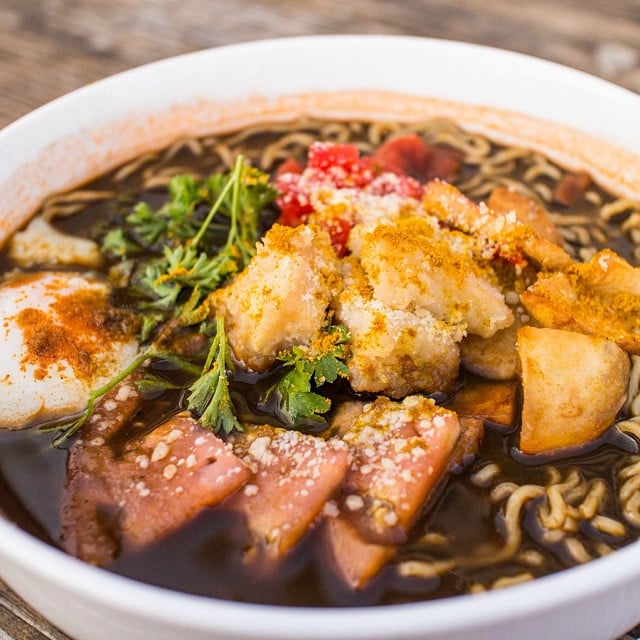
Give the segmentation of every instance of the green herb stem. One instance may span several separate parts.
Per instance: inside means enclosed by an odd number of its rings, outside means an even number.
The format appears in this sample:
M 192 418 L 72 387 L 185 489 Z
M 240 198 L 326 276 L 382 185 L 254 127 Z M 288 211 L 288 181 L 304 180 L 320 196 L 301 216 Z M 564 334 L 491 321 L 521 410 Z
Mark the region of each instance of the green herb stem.
M 86 422 L 94 412 L 96 402 L 110 391 L 128 376 L 135 371 L 150 357 L 155 356 L 155 349 L 151 347 L 144 351 L 105 385 L 89 392 L 88 397 L 87 405 L 80 417 L 65 427 L 55 427 L 64 429 L 60 435 L 54 439 L 53 445 L 58 447 L 75 434 Z
M 236 209 L 237 201 L 237 193 L 239 189 L 241 175 L 244 162 L 243 156 L 239 155 L 236 159 L 233 171 L 229 180 L 214 203 L 196 235 L 193 238 L 190 245 L 195 248 L 199 244 L 216 214 L 222 205 L 229 191 L 233 188 L 234 192 L 234 205 L 232 208 L 232 213 Z M 226 246 L 229 246 L 230 233 Z M 233 218 L 232 220 L 232 229 L 233 227 Z

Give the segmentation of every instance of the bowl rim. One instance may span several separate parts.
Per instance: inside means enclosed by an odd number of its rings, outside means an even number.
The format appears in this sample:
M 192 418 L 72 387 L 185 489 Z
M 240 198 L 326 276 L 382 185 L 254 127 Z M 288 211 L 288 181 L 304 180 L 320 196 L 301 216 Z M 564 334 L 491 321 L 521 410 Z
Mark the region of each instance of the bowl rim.
M 563 605 L 605 591 L 634 577 L 640 580 L 640 544 L 635 542 L 606 557 L 523 584 L 474 596 L 464 595 L 417 603 L 376 607 L 340 608 L 289 607 L 232 602 L 177 592 L 143 583 L 92 567 L 34 538 L 0 515 L 0 554 L 13 559 L 33 573 L 40 574 L 48 567 L 47 573 L 60 572 L 71 589 L 97 602 L 106 601 L 123 610 L 145 614 L 169 622 L 177 618 L 195 629 L 211 629 L 213 619 L 216 629 L 230 636 L 264 638 L 280 637 L 284 639 L 304 637 L 309 610 L 320 620 L 321 627 L 308 630 L 316 638 L 339 637 L 348 621 L 352 638 L 377 638 L 400 637 L 428 624 L 429 631 L 447 631 L 455 618 L 456 627 L 472 629 L 479 624 L 517 618 L 526 614 Z M 464 50 L 477 54 L 503 57 L 570 75 L 576 82 L 598 87 L 625 100 L 633 99 L 640 106 L 640 97 L 632 92 L 580 71 L 523 54 L 485 46 L 440 39 L 406 36 L 338 35 L 280 38 L 232 45 L 185 54 L 119 73 L 60 97 L 13 122 L 0 132 L 0 148 L 6 138 L 15 135 L 52 110 L 64 109 L 68 104 L 123 78 L 135 78 L 142 73 L 148 73 L 219 51 L 252 50 L 322 41 L 328 45 L 337 42 L 369 43 L 426 42 L 451 50 Z M 259 614 L 260 624 L 255 623 Z
M 408 637 L 418 629 L 427 627 L 430 633 L 447 632 L 455 619 L 456 630 L 472 630 L 487 623 L 496 624 L 543 610 L 563 607 L 572 602 L 600 594 L 619 584 L 639 575 L 640 541 L 636 541 L 604 557 L 594 559 L 587 563 L 507 588 L 413 603 L 358 607 L 297 607 L 237 602 L 180 592 L 137 581 L 85 563 L 32 536 L 0 516 L 0 541 L 11 544 L 12 556 L 20 558 L 19 564 L 33 573 L 42 573 L 42 566 L 55 566 L 57 572 L 64 575 L 64 583 L 72 591 L 92 601 L 115 606 L 121 611 L 151 617 L 167 624 L 178 620 L 187 628 L 195 630 L 210 630 L 214 619 L 216 630 L 231 637 L 245 638 L 294 640 L 306 637 L 327 639 L 339 637 L 348 623 L 350 638 L 356 640 L 399 638 Z M 309 624 L 310 613 L 319 626 L 304 632 L 305 626 Z

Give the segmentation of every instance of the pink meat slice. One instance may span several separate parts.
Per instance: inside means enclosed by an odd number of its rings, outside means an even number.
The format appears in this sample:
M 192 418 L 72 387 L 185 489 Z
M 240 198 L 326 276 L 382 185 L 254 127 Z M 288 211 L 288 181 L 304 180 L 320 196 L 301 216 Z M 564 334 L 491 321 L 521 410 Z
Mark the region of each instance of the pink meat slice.
M 390 545 L 382 545 L 366 541 L 347 519 L 342 517 L 328 517 L 326 521 L 325 538 L 328 542 L 330 552 L 333 558 L 335 568 L 345 583 L 354 589 L 364 587 L 391 560 L 395 553 L 395 547 Z
M 229 506 L 243 513 L 255 544 L 254 553 L 264 553 L 265 557 L 273 559 L 282 556 L 298 542 L 314 522 L 330 498 L 342 484 L 350 463 L 349 448 L 339 439 L 328 440 L 294 431 L 280 429 L 264 425 L 236 438 L 234 445 L 235 453 L 254 470 L 254 476 L 244 489 L 230 500 Z
M 183 525 L 205 507 L 217 505 L 243 486 L 251 475 L 251 471 L 233 453 L 230 447 L 212 433 L 204 429 L 186 413 L 174 416 L 145 436 L 130 444 L 122 460 L 118 461 L 112 483 L 113 491 L 122 509 L 120 519 L 122 540 L 129 546 L 137 547 L 149 544 Z
M 61 502 L 62 545 L 67 552 L 99 567 L 107 564 L 118 554 L 117 527 L 118 508 L 108 478 L 114 463 L 111 448 L 105 443 L 132 420 L 142 404 L 142 398 L 134 383 L 134 378 L 128 378 L 106 395 L 82 429 L 80 436 L 70 448 L 66 480 Z
M 62 500 L 62 536 L 64 549 L 76 556 L 98 566 L 106 565 L 114 559 L 121 548 L 136 548 L 152 543 L 183 525 L 205 507 L 218 504 L 245 484 L 252 473 L 233 453 L 231 449 L 212 433 L 203 429 L 186 413 L 174 416 L 149 433 L 128 443 L 123 456 L 116 458 L 107 440 L 130 422 L 140 406 L 141 397 L 130 382 L 129 392 L 125 394 L 119 386 L 107 395 L 84 429 L 83 436 L 71 446 L 67 479 Z
M 394 545 L 405 541 L 408 532 L 435 486 L 447 471 L 450 459 L 460 432 L 460 426 L 456 414 L 435 405 L 432 400 L 419 396 L 410 396 L 400 403 L 381 397 L 366 408 L 343 437 L 353 450 L 353 461 L 343 485 L 344 496 L 338 505 L 337 522 L 329 522 L 327 531 L 336 570 L 351 587 L 360 587 L 379 571 L 393 553 Z

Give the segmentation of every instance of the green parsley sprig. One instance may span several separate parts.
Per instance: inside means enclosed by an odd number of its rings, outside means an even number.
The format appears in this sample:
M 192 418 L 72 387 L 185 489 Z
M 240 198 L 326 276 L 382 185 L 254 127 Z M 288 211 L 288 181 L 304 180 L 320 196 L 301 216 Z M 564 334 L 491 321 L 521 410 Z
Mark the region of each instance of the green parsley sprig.
M 216 320 L 216 334 L 200 376 L 189 388 L 188 409 L 197 415 L 201 424 L 217 433 L 223 431 L 228 434 L 234 430 L 243 431 L 242 427 L 235 415 L 234 407 L 229 392 L 228 371 L 234 369 L 225 332 L 223 319 L 219 316 Z
M 333 383 L 340 377 L 348 377 L 349 370 L 344 361 L 348 354 L 348 344 L 350 337 L 348 330 L 342 325 L 329 325 L 318 334 L 309 347 L 297 346 L 278 355 L 278 359 L 290 368 L 276 387 L 281 397 L 280 410 L 295 428 L 305 420 L 324 420 L 321 415 L 330 410 L 331 404 L 329 399 L 313 391 L 326 383 Z
M 107 230 L 101 245 L 114 256 L 128 258 L 157 245 L 162 246 L 162 257 L 151 259 L 144 267 L 140 282 L 146 302 L 140 303 L 140 310 L 144 312 L 141 333 L 142 342 L 156 334 L 155 341 L 109 382 L 88 394 L 86 408 L 80 416 L 43 430 L 61 432 L 54 442 L 57 447 L 76 433 L 93 414 L 97 401 L 148 360 L 164 360 L 196 378 L 189 388 L 188 405 L 199 417 L 200 423 L 216 432 L 242 428 L 235 415 L 229 392 L 228 373 L 233 366 L 222 320 L 218 318 L 204 369 L 175 356 L 168 347 L 172 331 L 199 324 L 207 336 L 213 332 L 206 295 L 224 284 L 230 276 L 244 269 L 254 255 L 259 232 L 260 211 L 275 198 L 277 193 L 271 185 L 267 174 L 245 164 L 242 156 L 238 156 L 232 170 L 201 181 L 189 176 L 176 176 L 169 182 L 169 201 L 155 212 L 147 203 L 139 203 L 125 219 L 125 228 Z M 155 393 L 173 385 L 149 373 L 138 380 L 141 391 Z M 196 214 L 202 202 L 212 203 L 206 216 L 198 218 Z M 220 243 L 220 231 L 224 227 L 227 239 Z M 228 219 L 222 225 L 219 216 Z

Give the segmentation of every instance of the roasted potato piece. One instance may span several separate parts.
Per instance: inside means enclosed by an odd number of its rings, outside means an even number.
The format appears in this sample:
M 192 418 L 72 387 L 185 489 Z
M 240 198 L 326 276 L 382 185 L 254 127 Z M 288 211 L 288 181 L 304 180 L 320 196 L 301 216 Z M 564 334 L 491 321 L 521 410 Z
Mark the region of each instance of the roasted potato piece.
M 451 404 L 449 404 L 449 408 L 461 416 L 478 417 L 507 427 L 513 425 L 515 419 L 517 386 L 516 381 L 505 381 L 503 382 L 468 382 L 458 393 Z
M 469 371 L 484 378 L 492 380 L 508 380 L 516 378 L 517 360 L 517 351 L 516 346 L 517 332 L 521 324 L 516 314 L 514 323 L 509 327 L 500 330 L 489 338 L 473 335 L 466 336 L 460 344 L 461 359 L 464 367 Z
M 463 467 L 471 460 L 475 457 L 479 450 L 484 434 L 484 420 L 479 417 L 458 415 L 460 427 L 460 435 L 451 455 L 450 460 L 450 468 Z
M 500 186 L 493 190 L 487 202 L 487 206 L 492 210 L 500 214 L 506 214 L 513 211 L 518 221 L 531 227 L 541 237 L 557 245 L 562 247 L 563 241 L 549 213 L 544 206 L 533 199 L 512 189 Z
M 634 268 L 612 251 L 604 250 L 595 255 L 589 263 L 573 265 L 565 271 L 543 276 L 533 285 L 520 295 L 520 299 L 532 316 L 544 327 L 568 330 L 610 338 L 629 353 L 640 354 L 640 268 Z
M 303 225 L 293 228 L 275 224 L 257 246 L 257 253 L 245 270 L 236 277 L 230 285 L 213 293 L 210 298 L 214 312 L 224 318 L 229 342 L 237 359 L 247 368 L 257 371 L 264 371 L 273 365 L 279 352 L 294 345 L 308 345 L 325 321 L 327 305 L 338 286 L 337 259 L 327 232 L 314 225 Z
M 629 356 L 609 339 L 561 330 L 524 327 L 518 331 L 518 346 L 523 388 L 523 404 L 520 448 L 524 453 L 535 454 L 588 443 L 598 438 L 612 423 L 617 413 L 625 401 L 630 369 Z

